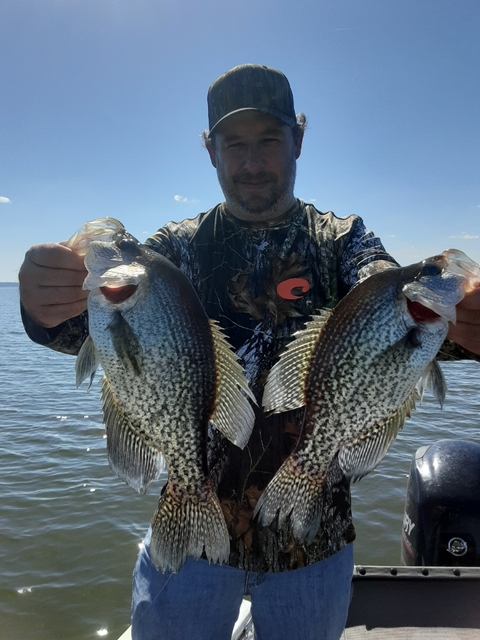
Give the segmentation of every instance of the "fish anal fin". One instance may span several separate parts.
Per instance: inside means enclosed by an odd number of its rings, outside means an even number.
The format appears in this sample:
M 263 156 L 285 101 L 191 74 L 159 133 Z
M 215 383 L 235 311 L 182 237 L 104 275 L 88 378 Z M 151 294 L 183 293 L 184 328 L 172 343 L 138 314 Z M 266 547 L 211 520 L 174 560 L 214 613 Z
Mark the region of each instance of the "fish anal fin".
M 114 313 L 113 318 L 108 326 L 115 351 L 119 359 L 122 363 L 126 370 L 132 371 L 136 375 L 140 375 L 142 371 L 143 350 L 134 332 L 128 323 L 119 311 Z
M 247 443 L 252 432 L 255 416 L 250 401 L 256 405 L 255 398 L 249 387 L 243 370 L 238 359 L 218 325 L 214 320 L 209 320 L 214 344 L 216 371 L 216 403 L 210 420 L 223 435 L 236 445 L 243 449 Z
M 77 388 L 89 376 L 90 380 L 88 389 L 90 389 L 95 373 L 100 364 L 99 355 L 92 338 L 88 336 L 81 347 L 76 359 L 75 370 L 76 368 L 76 382 Z
M 173 486 L 170 480 L 160 498 L 158 506 L 152 520 L 152 534 L 150 544 L 150 556 L 155 567 L 162 572 L 169 570 L 176 572 L 190 555 L 198 560 L 204 552 L 209 562 L 224 563 L 228 561 L 230 550 L 230 539 L 222 510 L 218 499 L 211 486 L 210 480 L 206 479 L 204 488 L 197 495 L 190 495 Z
M 294 339 L 282 353 L 279 360 L 272 368 L 268 376 L 262 402 L 265 412 L 279 413 L 305 406 L 305 385 L 311 359 L 320 335 L 331 313 L 330 309 L 324 309 L 319 316 L 313 316 L 313 320 L 308 322 L 305 328 L 294 334 Z
M 410 417 L 411 413 L 415 406 L 418 395 L 416 388 L 400 406 L 396 411 L 376 427 L 359 436 L 352 441 L 342 446 L 338 455 L 338 459 L 340 466 L 347 477 L 354 482 L 365 476 L 377 466 L 386 454 L 391 443 L 395 440 L 407 417 Z
M 139 493 L 145 493 L 150 483 L 158 479 L 161 475 L 165 468 L 165 460 L 160 451 L 134 428 L 126 414 L 116 399 L 107 378 L 103 377 L 102 385 L 103 413 L 107 436 L 107 452 L 109 463 L 112 469 L 118 476 Z

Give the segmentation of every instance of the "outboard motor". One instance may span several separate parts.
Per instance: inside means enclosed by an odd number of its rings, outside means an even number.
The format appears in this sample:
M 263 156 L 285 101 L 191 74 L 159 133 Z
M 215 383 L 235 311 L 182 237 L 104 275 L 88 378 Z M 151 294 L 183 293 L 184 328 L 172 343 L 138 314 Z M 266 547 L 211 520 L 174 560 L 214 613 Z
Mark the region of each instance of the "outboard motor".
M 405 565 L 440 566 L 480 566 L 480 446 L 474 443 L 458 440 L 440 440 L 435 443 L 418 449 L 413 459 L 408 484 L 403 524 L 402 541 L 402 561 Z

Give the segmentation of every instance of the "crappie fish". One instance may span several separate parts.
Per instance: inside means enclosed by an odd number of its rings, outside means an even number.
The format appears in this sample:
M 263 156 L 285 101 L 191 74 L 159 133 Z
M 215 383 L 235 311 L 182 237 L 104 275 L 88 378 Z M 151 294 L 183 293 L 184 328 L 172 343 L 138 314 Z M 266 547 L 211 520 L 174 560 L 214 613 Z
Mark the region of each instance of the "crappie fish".
M 167 259 L 140 243 L 115 219 L 107 218 L 89 222 L 66 244 L 84 256 L 88 274 L 83 287 L 88 290 L 89 336 L 77 356 L 77 384 L 92 376 L 100 363 L 105 373 L 102 383 L 103 414 L 106 427 L 108 459 L 113 470 L 138 492 L 144 493 L 149 484 L 160 476 L 166 462 L 168 479 L 152 521 L 151 558 L 157 569 L 177 571 L 189 555 L 200 558 L 204 550 L 208 561 L 227 562 L 230 549 L 229 537 L 223 514 L 207 470 L 207 434 L 210 422 L 241 449 L 247 444 L 253 425 L 254 414 L 248 398 L 255 402 L 236 357 L 215 322 L 208 319 L 195 291 L 186 276 Z
M 291 534 L 299 541 L 310 544 L 319 530 L 323 506 L 323 489 L 327 470 L 335 456 L 347 479 L 356 480 L 370 472 L 381 460 L 428 384 L 441 405 L 446 393 L 445 379 L 435 358 L 447 334 L 449 321 L 455 321 L 455 306 L 469 289 L 480 284 L 480 267 L 459 251 L 449 250 L 442 254 L 404 268 L 392 268 L 372 275 L 355 286 L 333 311 L 322 313 L 300 331 L 272 369 L 267 379 L 263 400 L 265 411 L 276 413 L 306 406 L 303 429 L 296 447 L 267 486 L 257 503 L 255 512 L 263 525 L 270 525 L 278 513 L 278 524 L 282 526 L 290 515 Z

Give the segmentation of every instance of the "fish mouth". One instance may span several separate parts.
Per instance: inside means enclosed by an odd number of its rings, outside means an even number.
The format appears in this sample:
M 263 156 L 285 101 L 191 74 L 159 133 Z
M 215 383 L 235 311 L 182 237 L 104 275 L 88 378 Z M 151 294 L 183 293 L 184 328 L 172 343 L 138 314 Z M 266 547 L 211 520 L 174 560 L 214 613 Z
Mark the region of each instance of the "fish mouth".
M 457 291 L 438 292 L 419 285 L 418 281 L 407 285 L 403 288 L 403 292 L 406 298 L 407 308 L 411 316 L 416 322 L 421 323 L 435 322 L 441 318 L 449 322 L 456 323 L 456 304 L 462 299 L 463 295 L 459 295 Z
M 132 296 L 140 283 L 146 276 L 146 268 L 138 263 L 124 264 L 116 265 L 110 268 L 106 268 L 105 263 L 95 264 L 95 256 L 88 254 L 86 261 L 86 267 L 89 272 L 83 284 L 83 289 L 90 290 L 99 289 L 108 301 L 113 301 L 111 297 L 116 297 L 119 302 L 123 294 L 123 301 Z M 91 262 L 88 258 L 91 257 Z
M 410 314 L 414 320 L 418 323 L 423 323 L 432 322 L 442 317 L 437 313 L 431 309 L 416 301 L 413 301 L 407 298 L 407 308 Z
M 108 301 L 114 304 L 118 304 L 123 302 L 128 299 L 137 291 L 138 285 L 130 284 L 125 286 L 113 287 L 105 286 L 99 287 L 99 290 Z

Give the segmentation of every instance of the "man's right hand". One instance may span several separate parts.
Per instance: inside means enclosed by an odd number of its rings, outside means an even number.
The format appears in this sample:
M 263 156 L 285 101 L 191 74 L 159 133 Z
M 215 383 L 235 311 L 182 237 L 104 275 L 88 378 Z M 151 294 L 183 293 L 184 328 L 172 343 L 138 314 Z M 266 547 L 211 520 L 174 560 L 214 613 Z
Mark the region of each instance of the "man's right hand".
M 80 315 L 87 307 L 88 291 L 82 289 L 82 285 L 87 273 L 84 264 L 84 258 L 62 244 L 49 243 L 36 245 L 28 250 L 19 272 L 19 286 L 21 302 L 27 312 L 38 325 L 48 328 L 52 328 L 71 318 Z

